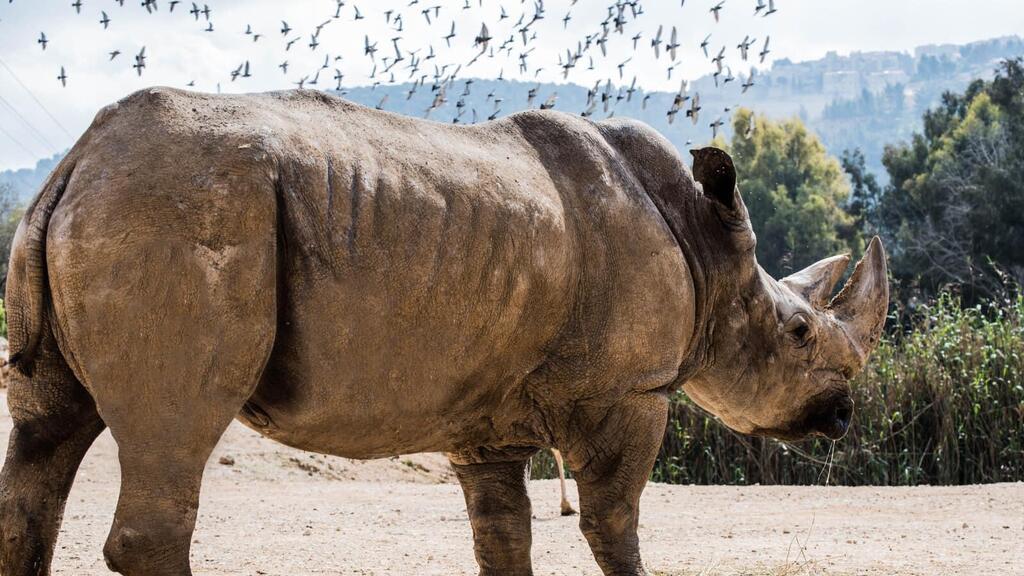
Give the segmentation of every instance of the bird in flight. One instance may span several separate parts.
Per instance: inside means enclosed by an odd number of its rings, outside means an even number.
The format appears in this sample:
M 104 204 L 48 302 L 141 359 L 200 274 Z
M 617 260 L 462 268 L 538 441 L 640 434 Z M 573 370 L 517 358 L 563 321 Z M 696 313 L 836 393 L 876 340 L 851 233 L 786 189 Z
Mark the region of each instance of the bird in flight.
M 451 30 L 447 35 L 443 36 L 447 46 L 450 47 L 450 41 L 456 36 L 455 29 L 455 23 L 456 22 L 452 21 Z
M 43 50 L 45 51 L 48 43 L 49 42 L 45 34 L 41 32 L 40 37 L 37 41 L 37 43 L 41 45 Z
M 677 60 L 677 50 L 680 45 L 677 39 L 677 30 L 675 26 L 673 26 L 671 34 L 671 38 L 670 43 L 666 45 L 666 49 L 669 53 L 673 62 Z
M 102 24 L 104 29 L 108 29 L 109 24 L 111 20 L 109 18 L 106 12 L 105 11 L 101 11 L 102 16 L 99 22 L 100 23 Z
M 663 25 L 659 25 L 658 31 L 655 36 L 651 41 L 651 45 L 654 49 L 656 59 L 660 58 L 660 46 L 662 42 L 661 37 L 663 30 Z
M 752 69 L 746 81 L 741 84 L 742 89 L 742 93 L 746 93 L 750 88 L 754 86 L 754 78 L 755 74 Z
M 64 66 L 61 66 L 60 74 L 57 78 L 61 83 L 63 87 L 66 87 L 68 77 L 65 70 Z
M 76 1 L 70 5 L 75 8 L 77 14 L 80 14 L 81 12 L 82 3 L 81 0 L 74 0 Z
M 713 122 L 709 125 L 712 129 L 713 135 L 713 139 L 717 138 L 717 134 L 718 130 L 724 123 L 722 119 L 718 118 Z
M 145 52 L 146 49 L 144 45 L 140 51 L 135 57 L 135 63 L 132 67 L 137 70 L 137 75 L 141 77 L 143 69 L 146 67 L 145 60 L 146 57 Z
M 695 126 L 698 122 L 699 111 L 701 110 L 700 101 L 700 93 L 695 93 L 690 102 L 691 105 L 689 110 L 686 111 L 686 116 L 690 118 Z
M 474 40 L 474 46 L 482 46 L 483 50 L 486 50 L 490 41 L 492 38 L 489 33 L 486 23 L 484 23 L 479 34 L 478 34 Z
M 714 16 L 716 23 L 720 22 L 720 12 L 724 6 L 725 0 L 722 0 L 719 2 L 709 10 Z

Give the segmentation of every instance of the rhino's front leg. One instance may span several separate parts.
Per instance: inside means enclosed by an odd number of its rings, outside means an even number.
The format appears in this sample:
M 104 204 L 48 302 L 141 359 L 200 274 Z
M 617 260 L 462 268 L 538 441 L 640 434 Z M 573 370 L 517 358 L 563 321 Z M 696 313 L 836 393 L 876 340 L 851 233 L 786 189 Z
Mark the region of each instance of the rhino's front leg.
M 531 505 L 527 490 L 529 458 L 536 450 L 528 449 L 499 454 L 475 452 L 448 455 L 462 487 L 473 532 L 475 552 L 481 576 L 529 576 L 533 574 L 530 556 L 531 540 Z
M 651 472 L 662 441 L 666 424 L 668 401 L 664 395 L 650 393 L 632 396 L 610 410 L 597 430 L 581 433 L 584 440 L 569 454 L 570 466 L 574 467 L 580 498 L 580 526 L 600 567 L 606 575 L 625 576 L 646 575 L 640 555 L 637 531 L 640 496 Z

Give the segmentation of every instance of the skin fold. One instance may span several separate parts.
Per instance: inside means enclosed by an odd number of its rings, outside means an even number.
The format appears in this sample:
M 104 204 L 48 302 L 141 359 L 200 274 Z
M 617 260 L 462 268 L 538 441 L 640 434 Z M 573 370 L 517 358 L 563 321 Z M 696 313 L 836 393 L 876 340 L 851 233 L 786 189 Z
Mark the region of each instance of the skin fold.
M 104 108 L 29 206 L 13 244 L 7 294 L 13 370 L 9 396 L 14 428 L 0 481 L 0 574 L 15 576 L 48 574 L 62 509 L 79 463 L 94 438 L 108 426 L 119 447 L 122 488 L 104 553 L 111 569 L 130 576 L 191 575 L 188 557 L 204 463 L 232 417 L 285 445 L 357 459 L 439 450 L 448 454 L 465 494 L 481 574 L 531 574 L 527 461 L 539 449 L 557 448 L 578 481 L 581 528 L 605 574 L 645 574 L 636 533 L 640 498 L 664 433 L 670 394 L 680 389 L 738 431 L 794 438 L 816 433 L 837 437 L 845 433 L 852 411 L 848 383 L 878 341 L 888 300 L 884 252 L 876 238 L 841 293 L 829 298 L 849 259 L 834 257 L 778 282 L 756 264 L 753 235 L 729 156 L 714 148 L 695 151 L 693 173 L 666 140 L 642 123 L 625 120 L 594 122 L 554 112 L 526 112 L 476 126 L 451 126 L 378 112 L 314 91 L 219 97 L 155 87 Z

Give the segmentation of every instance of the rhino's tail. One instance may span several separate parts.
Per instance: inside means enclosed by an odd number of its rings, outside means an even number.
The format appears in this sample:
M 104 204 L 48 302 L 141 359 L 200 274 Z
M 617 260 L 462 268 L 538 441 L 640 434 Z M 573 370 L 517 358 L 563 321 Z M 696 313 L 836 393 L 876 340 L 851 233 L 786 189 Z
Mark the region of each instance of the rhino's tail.
M 69 154 L 49 176 L 41 191 L 27 209 L 13 242 L 5 298 L 11 354 L 9 364 L 26 376 L 31 376 L 34 360 L 46 326 L 46 316 L 50 296 L 46 256 L 46 241 L 49 222 L 52 214 L 63 196 L 76 164 Z

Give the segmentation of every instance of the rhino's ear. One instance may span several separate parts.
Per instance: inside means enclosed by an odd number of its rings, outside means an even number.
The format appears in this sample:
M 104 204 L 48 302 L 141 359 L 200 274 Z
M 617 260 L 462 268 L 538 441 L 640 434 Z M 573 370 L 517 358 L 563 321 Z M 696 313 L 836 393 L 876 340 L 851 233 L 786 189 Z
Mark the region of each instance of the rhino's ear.
M 712 147 L 706 147 L 690 151 L 694 159 L 692 172 L 695 180 L 701 183 L 705 195 L 717 201 L 730 210 L 735 210 L 742 204 L 736 185 L 737 178 L 734 164 L 730 156 L 723 150 Z
M 756 237 L 751 227 L 748 213 L 737 187 L 737 176 L 732 159 L 725 151 L 711 147 L 691 150 L 694 160 L 692 172 L 695 180 L 700 183 L 704 194 L 717 207 L 716 211 L 729 234 L 733 247 L 742 252 L 752 251 L 756 245 Z

